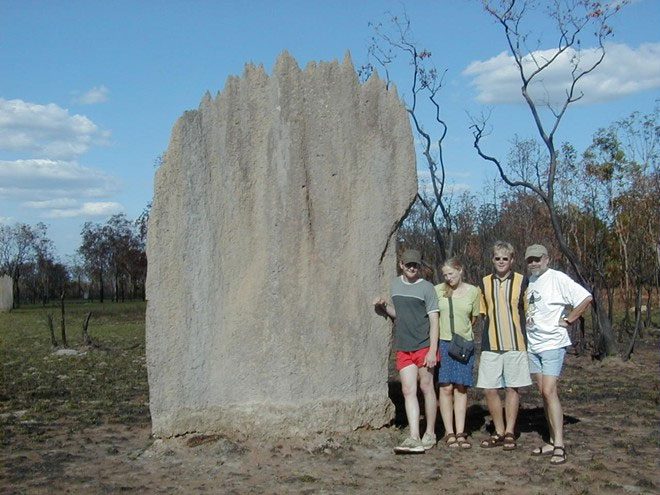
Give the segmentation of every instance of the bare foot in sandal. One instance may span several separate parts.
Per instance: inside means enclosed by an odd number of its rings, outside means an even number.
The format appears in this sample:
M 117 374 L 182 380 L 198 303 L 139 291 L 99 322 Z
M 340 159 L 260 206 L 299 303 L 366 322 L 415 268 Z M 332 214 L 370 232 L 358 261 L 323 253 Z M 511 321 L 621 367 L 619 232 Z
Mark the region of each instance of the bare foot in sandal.
M 492 448 L 502 446 L 504 437 L 503 435 L 496 434 L 491 436 L 487 439 L 480 441 L 480 448 Z
M 467 449 L 471 448 L 472 446 L 468 439 L 467 440 L 467 435 L 464 433 L 459 433 L 456 435 L 457 441 L 457 443 L 460 448 Z
M 503 445 L 503 450 L 509 451 L 511 450 L 515 450 L 517 446 L 515 438 L 515 434 L 508 432 L 503 436 L 503 440 L 502 447 Z
M 555 446 L 552 452 L 552 456 L 550 460 L 550 464 L 557 465 L 564 464 L 567 460 L 565 448 L 562 446 Z
M 554 449 L 554 445 L 551 443 L 545 443 L 545 444 L 541 446 L 534 449 L 531 453 L 532 456 L 535 456 L 548 455 L 552 454 Z
M 453 433 L 449 433 L 444 436 L 442 440 L 443 440 L 448 447 L 453 448 L 457 447 L 458 445 L 457 438 L 455 434 Z

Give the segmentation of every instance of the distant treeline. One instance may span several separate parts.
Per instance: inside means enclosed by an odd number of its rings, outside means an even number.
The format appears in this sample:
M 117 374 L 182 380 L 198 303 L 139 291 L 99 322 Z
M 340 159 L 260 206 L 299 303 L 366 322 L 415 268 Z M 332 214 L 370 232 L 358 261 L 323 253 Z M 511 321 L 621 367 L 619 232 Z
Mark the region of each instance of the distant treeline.
M 64 263 L 56 256 L 52 241 L 48 238 L 46 225 L 40 222 L 35 226 L 19 223 L 12 226 L 0 225 L 0 275 L 8 274 L 12 279 L 15 309 L 25 303 L 39 303 L 46 304 L 53 299 L 69 298 L 97 300 L 103 302 L 107 299 L 114 301 L 144 299 L 147 264 L 145 248 L 148 216 L 150 205 L 144 211 L 134 222 L 130 220 L 123 214 L 114 215 L 105 224 L 86 222 L 81 230 L 81 243 L 76 255 Z

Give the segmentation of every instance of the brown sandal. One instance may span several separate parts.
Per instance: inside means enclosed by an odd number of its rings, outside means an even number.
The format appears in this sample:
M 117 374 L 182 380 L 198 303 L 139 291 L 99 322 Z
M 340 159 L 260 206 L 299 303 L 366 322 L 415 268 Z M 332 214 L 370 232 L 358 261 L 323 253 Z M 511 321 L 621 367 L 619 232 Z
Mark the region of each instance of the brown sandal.
M 493 448 L 501 446 L 504 444 L 504 436 L 502 435 L 496 434 L 480 442 L 480 448 Z
M 503 441 L 502 446 L 503 446 L 503 450 L 509 451 L 511 450 L 515 450 L 517 446 L 514 434 L 512 433 L 506 433 L 503 437 Z
M 463 449 L 469 449 L 473 446 L 471 444 L 467 439 L 467 435 L 464 433 L 458 433 L 457 435 L 456 433 L 457 442 L 458 446 Z
M 552 455 L 554 448 L 554 444 L 552 443 L 548 443 L 534 449 L 531 453 L 532 457 L 533 456 Z
M 454 447 L 458 446 L 457 437 L 454 433 L 450 433 L 445 435 L 442 439 L 447 446 L 450 447 Z
M 550 460 L 550 464 L 557 465 L 564 464 L 567 460 L 565 448 L 562 446 L 555 446 L 552 452 L 552 456 Z

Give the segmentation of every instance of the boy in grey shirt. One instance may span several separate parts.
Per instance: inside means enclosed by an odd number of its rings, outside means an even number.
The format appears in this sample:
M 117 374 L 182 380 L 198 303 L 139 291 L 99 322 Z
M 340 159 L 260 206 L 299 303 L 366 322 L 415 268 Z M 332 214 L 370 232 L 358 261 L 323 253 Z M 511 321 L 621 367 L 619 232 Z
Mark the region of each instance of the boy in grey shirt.
M 433 379 L 433 369 L 438 361 L 438 299 L 433 285 L 420 277 L 421 255 L 417 250 L 406 250 L 398 263 L 403 274 L 392 281 L 392 304 L 388 304 L 382 297 L 376 298 L 373 303 L 377 312 L 388 315 L 395 322 L 394 349 L 396 353 L 396 368 L 399 372 L 404 397 L 406 414 L 410 429 L 410 437 L 393 450 L 397 453 L 420 453 L 431 448 L 436 444 L 435 425 L 437 402 Z M 424 396 L 426 431 L 421 439 L 419 430 L 420 408 L 417 396 L 417 381 Z

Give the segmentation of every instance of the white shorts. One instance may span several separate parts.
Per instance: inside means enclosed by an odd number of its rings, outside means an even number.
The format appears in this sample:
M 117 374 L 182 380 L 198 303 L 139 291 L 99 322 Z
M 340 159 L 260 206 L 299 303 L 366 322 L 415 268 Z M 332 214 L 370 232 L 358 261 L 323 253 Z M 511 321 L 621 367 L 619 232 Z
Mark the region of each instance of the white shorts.
M 530 376 L 528 354 L 524 351 L 513 351 L 496 352 L 486 351 L 481 353 L 476 387 L 485 389 L 514 388 L 528 386 L 532 384 Z

